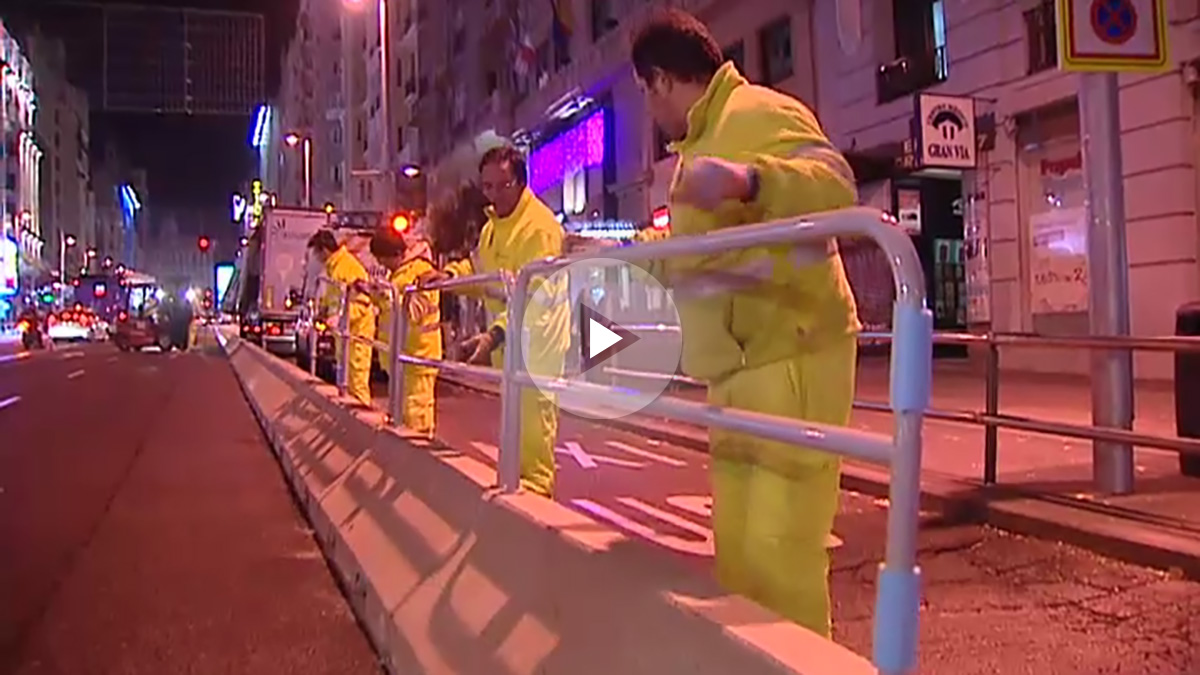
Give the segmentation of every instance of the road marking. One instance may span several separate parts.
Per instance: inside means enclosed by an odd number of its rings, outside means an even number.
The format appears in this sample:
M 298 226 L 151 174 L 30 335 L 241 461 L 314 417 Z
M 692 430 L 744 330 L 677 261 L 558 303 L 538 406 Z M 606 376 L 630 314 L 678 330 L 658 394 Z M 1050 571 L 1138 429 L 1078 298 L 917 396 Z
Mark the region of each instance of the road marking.
M 118 356 L 113 356 L 106 359 L 107 364 L 108 363 L 115 363 L 120 360 Z
M 21 401 L 21 396 L 13 396 L 6 399 L 0 400 L 0 410 L 11 406 Z
M 608 446 L 621 451 L 675 467 L 683 467 L 687 466 L 687 462 L 658 453 L 641 449 L 619 441 L 611 440 L 606 442 Z
M 593 457 L 586 452 L 578 442 L 565 442 L 562 447 L 556 449 L 556 452 L 570 455 L 582 469 L 592 469 L 597 468 L 597 464 Z
M 86 355 L 81 351 L 70 351 L 63 353 L 59 358 L 63 360 L 78 358 L 82 358 Z
M 641 469 L 648 466 L 647 463 L 631 461 L 593 453 L 591 456 L 598 464 L 604 464 L 633 469 Z
M 68 374 L 67 378 L 72 380 L 80 377 L 84 375 L 85 371 L 81 369 Z
M 678 527 L 676 520 L 688 523 L 682 529 L 702 537 L 702 541 L 693 541 L 674 535 L 659 533 L 653 528 L 588 499 L 575 499 L 571 501 L 574 506 L 631 534 L 683 553 L 694 555 L 712 557 L 714 550 L 712 531 L 631 498 L 621 498 L 617 500 L 625 505 Z
M 0 363 L 5 363 L 13 361 L 17 361 L 27 359 L 31 357 L 30 352 L 21 352 L 19 353 L 0 356 Z

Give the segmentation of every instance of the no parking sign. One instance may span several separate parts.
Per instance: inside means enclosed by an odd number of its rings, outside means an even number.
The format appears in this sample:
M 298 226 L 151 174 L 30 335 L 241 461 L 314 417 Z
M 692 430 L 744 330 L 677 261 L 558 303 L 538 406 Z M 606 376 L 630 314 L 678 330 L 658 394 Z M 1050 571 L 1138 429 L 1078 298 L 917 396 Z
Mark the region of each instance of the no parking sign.
M 1058 0 L 1059 53 L 1062 69 L 1074 71 L 1132 71 L 1141 72 L 1168 69 L 1167 22 L 1164 0 Z

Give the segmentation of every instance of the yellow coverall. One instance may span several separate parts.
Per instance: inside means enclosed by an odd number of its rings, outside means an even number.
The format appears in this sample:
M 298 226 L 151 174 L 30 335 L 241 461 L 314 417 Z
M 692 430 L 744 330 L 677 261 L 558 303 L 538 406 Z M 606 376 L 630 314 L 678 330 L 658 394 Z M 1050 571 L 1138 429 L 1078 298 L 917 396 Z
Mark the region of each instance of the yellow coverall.
M 412 431 L 432 438 L 435 428 L 435 393 L 437 368 L 423 366 L 403 365 L 404 380 L 403 425 Z M 434 290 L 419 293 L 424 303 L 413 302 L 415 306 L 425 310 L 415 321 L 409 316 L 407 339 L 402 351 L 407 355 L 434 360 L 443 359 L 443 349 L 440 320 L 440 292 Z M 428 257 L 429 249 L 426 245 L 418 249 L 390 274 L 389 281 L 398 291 L 415 284 L 420 277 L 435 269 Z M 379 309 L 378 340 L 391 344 L 392 304 L 390 296 L 382 295 L 376 299 Z M 387 354 L 380 354 L 380 364 L 385 371 L 392 377 L 391 364 Z
M 347 366 L 347 394 L 365 405 L 371 405 L 370 376 L 373 347 L 370 343 L 354 340 L 349 347 Z M 361 262 L 343 246 L 329 256 L 325 264 L 325 275 L 341 284 L 348 285 L 360 281 L 369 282 L 369 276 Z M 351 335 L 372 341 L 375 336 L 375 316 L 369 296 L 352 291 L 348 309 L 348 328 Z M 326 315 L 336 314 L 340 307 L 342 287 L 329 285 L 323 300 L 323 310 Z M 337 339 L 338 356 L 345 347 L 342 338 Z
M 653 272 L 668 283 L 686 289 L 687 279 L 721 272 L 757 279 L 753 288 L 689 296 L 677 291 L 677 306 L 684 336 L 682 366 L 686 374 L 709 382 L 709 401 L 716 405 L 834 425 L 848 425 L 854 393 L 858 323 L 856 305 L 834 241 L 793 249 L 774 247 L 653 261 Z M 827 542 L 838 506 L 840 463 L 835 455 L 714 429 L 710 431 L 716 571 L 723 586 L 743 594 L 824 637 L 830 634 Z M 853 173 L 824 135 L 815 117 L 803 104 L 781 93 L 748 83 L 729 62 L 714 77 L 702 98 L 689 111 L 687 136 L 674 147 L 680 155 L 672 194 L 684 167 L 695 158 L 708 156 L 751 165 L 759 172 L 759 192 L 753 203 L 729 202 L 708 213 L 671 199 L 672 235 L 703 235 L 721 228 L 853 206 L 856 198 Z
M 444 271 L 452 276 L 503 271 L 515 273 L 528 263 L 562 254 L 563 231 L 553 212 L 526 188 L 517 206 L 510 215 L 501 218 L 489 208 L 489 219 L 482 229 L 474 263 L 469 259 L 451 262 Z M 521 482 L 528 490 L 552 497 L 555 478 L 554 448 L 557 436 L 558 417 L 555 402 L 535 388 L 525 388 L 521 398 Z M 564 300 L 540 307 L 535 294 L 542 280 L 533 280 L 525 325 L 530 328 L 530 345 L 526 367 L 530 373 L 541 376 L 561 375 L 564 356 L 569 344 L 569 303 Z M 521 327 L 508 328 L 505 301 L 484 296 L 485 306 L 494 318 L 492 325 L 505 329 L 505 348 L 520 348 Z M 491 357 L 493 367 L 503 367 L 503 349 L 496 349 Z

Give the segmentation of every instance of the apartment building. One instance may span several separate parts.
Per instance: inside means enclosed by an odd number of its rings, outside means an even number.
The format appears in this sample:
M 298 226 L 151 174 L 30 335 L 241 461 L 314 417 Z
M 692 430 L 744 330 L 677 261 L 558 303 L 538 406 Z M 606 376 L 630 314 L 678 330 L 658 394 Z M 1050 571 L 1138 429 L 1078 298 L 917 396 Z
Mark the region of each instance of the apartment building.
M 40 198 L 38 184 L 44 149 L 39 145 L 35 131 L 35 118 L 38 106 L 33 69 L 27 55 L 14 35 L 0 21 L 0 135 L 0 166 L 5 179 L 0 184 L 0 256 L 3 267 L 0 271 L 0 297 L 16 296 L 20 289 L 28 291 L 48 271 L 43 260 L 45 241 L 41 228 Z
M 861 40 L 855 45 L 841 45 L 835 3 L 815 2 L 812 42 L 818 66 L 816 100 L 826 128 L 854 163 L 864 201 L 897 213 L 912 233 L 926 266 L 930 295 L 939 328 L 988 327 L 1000 331 L 1076 334 L 1088 331 L 1087 246 L 1077 76 L 1058 70 L 1054 3 L 1050 0 L 966 2 L 951 0 L 863 0 Z M 1167 3 L 1170 57 L 1176 67 L 1165 73 L 1119 77 L 1132 328 L 1136 335 L 1164 335 L 1173 332 L 1175 308 L 1199 295 L 1197 220 L 1196 58 L 1200 56 L 1200 2 L 1181 0 Z M 914 130 L 929 126 L 937 105 L 968 113 L 976 142 L 973 161 L 930 169 L 913 167 Z M 1087 351 L 1012 350 L 1001 359 L 1006 367 L 1054 372 L 1087 372 Z M 1170 356 L 1141 354 L 1136 357 L 1136 375 L 1154 379 L 1170 377 Z
M 65 45 L 62 41 L 37 32 L 25 39 L 34 71 L 40 104 L 35 124 L 38 138 L 46 151 L 39 178 L 42 231 L 46 242 L 44 257 L 53 270 L 74 273 L 87 261 L 86 254 L 97 246 L 89 155 L 90 140 L 89 103 L 86 93 L 68 81 Z M 104 255 L 118 255 L 120 251 L 104 251 Z

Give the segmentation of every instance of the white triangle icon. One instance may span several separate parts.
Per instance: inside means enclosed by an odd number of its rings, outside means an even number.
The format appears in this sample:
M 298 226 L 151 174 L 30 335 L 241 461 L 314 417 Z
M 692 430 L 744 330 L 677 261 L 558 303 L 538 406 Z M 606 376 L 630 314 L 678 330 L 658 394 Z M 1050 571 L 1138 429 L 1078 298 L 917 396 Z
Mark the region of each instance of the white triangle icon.
M 588 333 L 588 340 L 589 358 L 594 358 L 599 354 L 607 349 L 623 340 L 622 336 L 595 320 L 589 318 Z

